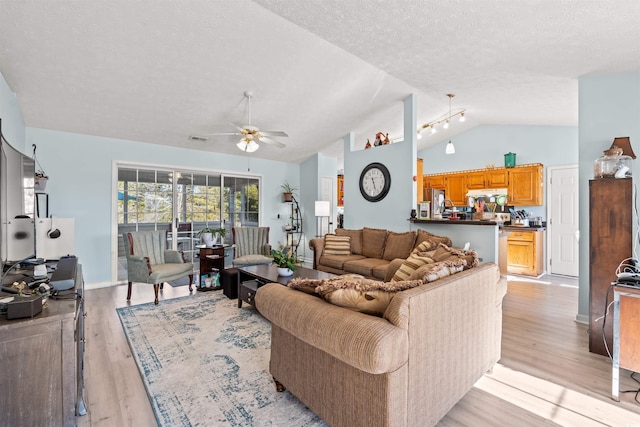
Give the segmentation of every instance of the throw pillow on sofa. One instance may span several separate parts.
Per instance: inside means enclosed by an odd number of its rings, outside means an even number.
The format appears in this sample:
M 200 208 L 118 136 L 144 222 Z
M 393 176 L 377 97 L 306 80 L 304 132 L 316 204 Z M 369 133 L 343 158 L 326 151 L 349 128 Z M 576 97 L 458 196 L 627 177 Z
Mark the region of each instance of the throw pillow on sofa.
M 456 261 L 461 258 L 467 261 L 464 266 L 464 270 L 475 267 L 479 264 L 479 259 L 476 251 L 469 251 L 465 252 L 448 246 L 444 244 L 440 243 L 435 251 L 431 251 L 430 255 L 436 262 L 449 261 L 447 260 Z
M 322 280 L 297 278 L 289 282 L 289 287 L 307 292 L 312 288 L 315 292 L 329 303 L 367 314 L 382 316 L 388 305 L 397 292 L 415 287 L 422 284 L 422 280 L 407 281 L 391 283 L 367 279 L 358 275 L 349 274 Z
M 423 252 L 419 252 L 417 253 L 413 253 L 407 257 L 403 263 L 398 269 L 391 280 L 393 282 L 408 280 L 419 268 L 425 265 L 434 263 L 436 261 Z
M 428 250 L 437 248 L 438 244 L 442 243 L 448 246 L 452 246 L 452 242 L 450 238 L 445 236 L 438 236 L 421 229 L 417 233 L 414 252 L 416 252 L 416 250 L 423 242 L 427 242 L 422 248 L 427 248 L 422 250 Z
M 324 238 L 324 245 L 323 254 L 330 255 L 347 256 L 351 255 L 350 240 L 350 236 L 338 236 L 334 234 L 326 234 Z

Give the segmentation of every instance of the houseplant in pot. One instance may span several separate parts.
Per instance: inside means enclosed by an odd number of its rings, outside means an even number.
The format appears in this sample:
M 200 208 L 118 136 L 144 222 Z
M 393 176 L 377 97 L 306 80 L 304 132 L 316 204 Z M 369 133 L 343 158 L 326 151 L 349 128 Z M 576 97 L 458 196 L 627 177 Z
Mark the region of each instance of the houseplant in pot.
M 281 186 L 283 190 L 283 201 L 286 202 L 292 202 L 293 198 L 293 194 L 296 190 L 297 192 L 297 187 L 291 186 L 286 180 L 282 186 Z
M 219 237 L 221 238 L 221 245 L 222 243 L 222 239 L 226 234 L 226 228 L 214 228 L 206 227 L 202 229 L 196 234 L 201 238 L 201 240 L 205 245 L 205 246 L 210 248 L 214 246 L 217 242 Z
M 281 250 L 272 249 L 273 263 L 278 266 L 278 275 L 283 276 L 291 276 L 295 270 L 298 266 L 297 256 L 295 252 L 291 252 L 289 247 L 286 247 Z

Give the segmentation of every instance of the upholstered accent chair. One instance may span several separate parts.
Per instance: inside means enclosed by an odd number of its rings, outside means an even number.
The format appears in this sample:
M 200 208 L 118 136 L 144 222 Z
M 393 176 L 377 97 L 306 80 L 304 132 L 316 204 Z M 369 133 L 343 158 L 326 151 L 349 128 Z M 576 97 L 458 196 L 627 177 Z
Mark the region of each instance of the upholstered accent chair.
M 269 234 L 269 227 L 233 227 L 232 231 L 235 254 L 232 263 L 234 267 L 240 267 L 252 265 L 269 264 L 273 261 L 271 257 L 271 247 L 268 242 Z
M 158 290 L 163 287 L 164 282 L 178 279 L 186 276 L 190 277 L 189 290 L 192 291 L 193 273 L 192 263 L 186 263 L 181 252 L 167 249 L 167 231 L 140 231 L 124 233 L 123 238 L 127 263 L 128 283 L 127 300 L 131 299 L 132 283 L 136 282 L 153 284 L 155 296 L 154 304 L 158 304 Z

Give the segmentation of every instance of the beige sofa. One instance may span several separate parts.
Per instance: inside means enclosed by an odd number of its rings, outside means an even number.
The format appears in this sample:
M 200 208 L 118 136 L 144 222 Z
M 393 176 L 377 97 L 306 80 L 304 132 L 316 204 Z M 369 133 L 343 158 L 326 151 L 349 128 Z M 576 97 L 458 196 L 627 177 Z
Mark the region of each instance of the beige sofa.
M 335 235 L 349 237 L 350 245 L 350 250 L 348 254 L 327 254 L 325 250 L 325 237 L 312 239 L 308 242 L 310 249 L 314 252 L 313 263 L 313 269 L 336 274 L 345 274 L 349 273 L 362 275 L 368 278 L 390 281 L 394 273 L 415 247 L 425 240 L 432 240 L 436 246 L 439 241 L 451 247 L 451 240 L 447 237 L 436 236 L 423 230 L 399 233 L 381 229 L 377 229 L 365 227 L 361 229 L 336 229 Z
M 270 371 L 274 378 L 331 426 L 434 426 L 471 388 L 475 382 L 499 360 L 502 323 L 502 300 L 506 292 L 506 283 L 495 264 L 487 263 L 436 281 L 398 292 L 380 318 L 330 304 L 321 298 L 277 284 L 268 284 L 258 289 L 255 299 L 257 309 L 272 323 Z

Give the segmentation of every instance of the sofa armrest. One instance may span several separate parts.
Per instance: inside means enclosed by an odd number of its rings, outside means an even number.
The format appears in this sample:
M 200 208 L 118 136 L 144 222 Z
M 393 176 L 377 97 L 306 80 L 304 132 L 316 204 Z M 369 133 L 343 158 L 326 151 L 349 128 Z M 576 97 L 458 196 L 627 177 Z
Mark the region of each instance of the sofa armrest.
M 319 266 L 319 261 L 322 255 L 323 250 L 324 246 L 324 238 L 314 238 L 309 241 L 309 247 L 314 253 L 313 269 L 317 269 L 318 264 Z
M 318 297 L 288 288 L 279 284 L 268 284 L 259 288 L 255 297 L 256 307 L 262 315 L 271 321 L 273 325 L 279 327 L 303 341 L 329 354 L 354 367 L 372 374 L 391 373 L 408 362 L 408 331 L 394 326 L 384 319 L 349 310 L 345 308 L 332 305 Z

